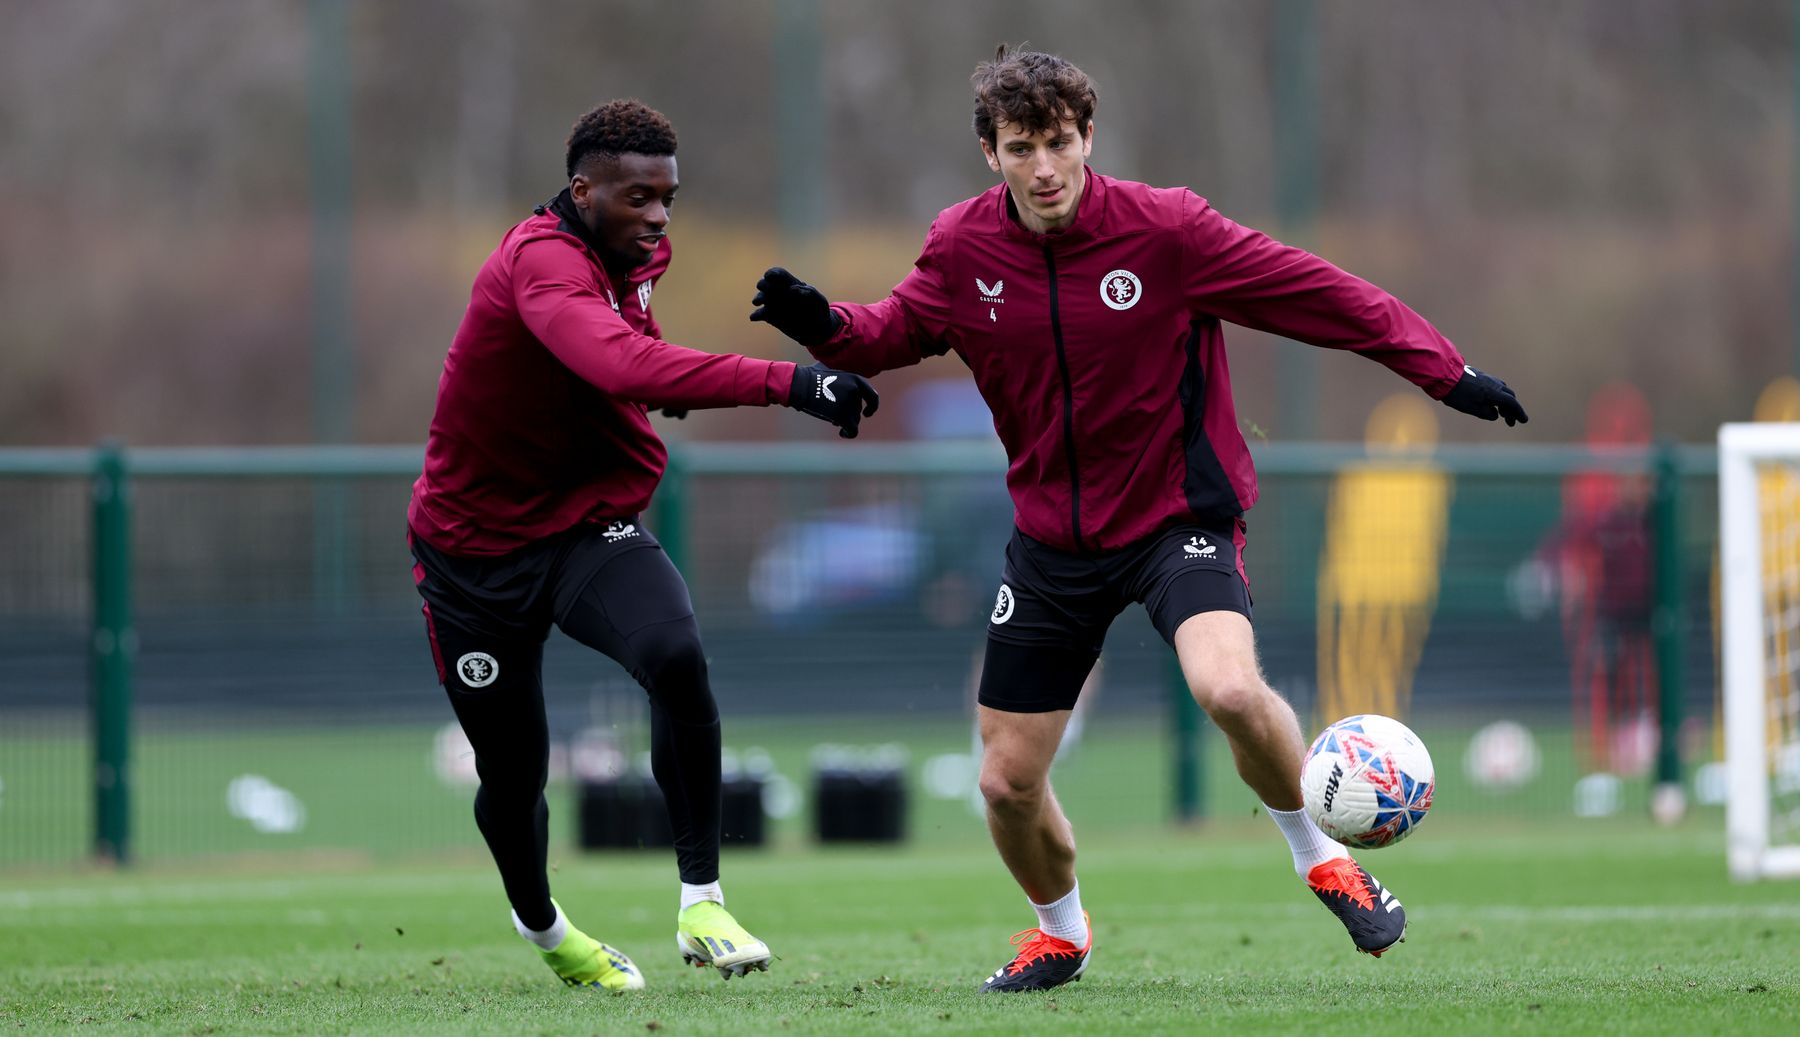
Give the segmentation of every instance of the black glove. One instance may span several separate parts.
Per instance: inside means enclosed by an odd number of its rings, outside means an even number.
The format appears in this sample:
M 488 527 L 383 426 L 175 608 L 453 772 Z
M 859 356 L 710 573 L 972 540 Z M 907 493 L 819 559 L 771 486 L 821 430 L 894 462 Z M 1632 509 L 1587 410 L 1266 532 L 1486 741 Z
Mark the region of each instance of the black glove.
M 1504 418 L 1508 427 L 1528 422 L 1528 417 L 1515 394 L 1505 382 L 1465 364 L 1464 373 L 1459 381 L 1442 399 L 1444 404 L 1464 413 L 1489 421 Z
M 784 268 L 771 267 L 756 284 L 757 292 L 752 301 L 755 308 L 749 318 L 753 321 L 765 321 L 804 347 L 818 346 L 835 334 L 843 320 L 831 309 L 827 300 L 816 288 L 799 280 Z
M 836 425 L 842 438 L 856 438 L 861 418 L 875 414 L 879 404 L 879 396 L 868 380 L 858 375 L 829 368 L 820 363 L 808 366 L 797 366 L 791 388 L 788 406 Z

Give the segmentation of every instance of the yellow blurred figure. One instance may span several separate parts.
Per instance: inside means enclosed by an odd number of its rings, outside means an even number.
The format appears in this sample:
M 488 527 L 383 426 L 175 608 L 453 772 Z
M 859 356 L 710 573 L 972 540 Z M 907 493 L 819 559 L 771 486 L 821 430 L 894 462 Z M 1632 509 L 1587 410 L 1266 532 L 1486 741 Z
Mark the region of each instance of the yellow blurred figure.
M 1400 393 L 1383 400 L 1371 413 L 1364 436 L 1371 459 L 1347 467 L 1335 477 L 1328 502 L 1318 590 L 1318 718 L 1322 724 L 1357 713 L 1376 713 L 1403 719 L 1410 701 L 1412 682 L 1436 604 L 1452 489 L 1451 479 L 1429 460 L 1438 436 L 1434 410 L 1418 394 Z
M 1771 619 L 1766 670 L 1767 712 L 1765 728 L 1771 762 L 1780 746 L 1800 740 L 1800 675 L 1789 661 L 1800 640 L 1800 554 L 1800 477 L 1790 465 L 1766 465 L 1758 474 L 1758 497 L 1761 513 L 1764 617 Z M 1786 375 L 1771 382 L 1759 396 L 1752 418 L 1759 422 L 1800 422 L 1800 382 Z
M 1800 674 L 1786 664 L 1799 633 L 1790 617 L 1800 614 L 1800 480 L 1790 468 L 1770 465 L 1758 474 L 1758 495 L 1762 534 L 1764 617 L 1769 622 L 1766 636 L 1766 738 L 1771 765 L 1780 746 L 1800 739 Z M 1751 419 L 1757 422 L 1800 422 L 1800 380 L 1783 375 L 1769 382 L 1758 396 Z M 1721 586 L 1719 560 L 1715 552 L 1711 587 L 1715 660 L 1720 658 Z M 1715 671 L 1714 759 L 1724 760 L 1723 687 Z

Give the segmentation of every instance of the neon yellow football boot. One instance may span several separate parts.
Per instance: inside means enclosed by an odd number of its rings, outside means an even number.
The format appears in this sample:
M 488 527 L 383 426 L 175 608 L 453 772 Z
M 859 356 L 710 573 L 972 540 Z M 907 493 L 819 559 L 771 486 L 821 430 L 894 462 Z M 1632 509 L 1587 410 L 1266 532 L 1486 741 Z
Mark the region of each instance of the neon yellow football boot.
M 767 971 L 773 955 L 767 945 L 750 934 L 717 902 L 701 901 L 680 912 L 678 920 L 677 946 L 685 961 L 698 968 L 715 967 L 724 979 L 744 975 L 750 970 Z
M 613 991 L 637 990 L 646 987 L 642 973 L 629 957 L 615 948 L 595 940 L 575 927 L 570 923 L 563 939 L 553 951 L 537 951 L 561 980 L 570 987 L 590 987 Z

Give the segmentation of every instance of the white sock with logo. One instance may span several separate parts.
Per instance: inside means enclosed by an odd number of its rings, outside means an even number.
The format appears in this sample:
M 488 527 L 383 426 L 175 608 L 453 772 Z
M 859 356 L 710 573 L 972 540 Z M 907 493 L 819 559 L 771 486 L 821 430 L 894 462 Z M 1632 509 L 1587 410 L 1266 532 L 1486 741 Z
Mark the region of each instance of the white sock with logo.
M 1264 804 L 1264 808 L 1286 838 L 1292 852 L 1295 870 L 1303 879 L 1317 865 L 1334 859 L 1351 856 L 1346 848 L 1322 832 L 1304 809 L 1289 811 L 1276 810 Z
M 706 901 L 713 901 L 723 906 L 724 900 L 721 886 L 718 879 L 710 883 L 700 884 L 681 883 L 680 904 L 679 910 L 684 911 L 694 904 Z
M 553 904 L 556 909 L 556 917 L 550 928 L 540 931 L 530 929 L 520 919 L 515 910 L 511 915 L 514 926 L 519 935 L 544 951 L 553 951 L 565 938 L 569 929 L 568 922 L 560 907 Z
M 1081 906 L 1079 884 L 1078 880 L 1069 893 L 1049 904 L 1030 903 L 1039 920 L 1039 928 L 1048 935 L 1067 941 L 1078 947 L 1086 947 L 1089 938 L 1088 925 Z

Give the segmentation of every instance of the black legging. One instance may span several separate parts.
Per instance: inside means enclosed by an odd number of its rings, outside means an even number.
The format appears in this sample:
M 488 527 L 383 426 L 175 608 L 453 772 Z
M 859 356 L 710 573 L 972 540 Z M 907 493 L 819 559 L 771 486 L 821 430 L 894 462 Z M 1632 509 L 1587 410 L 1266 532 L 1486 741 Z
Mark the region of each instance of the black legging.
M 582 586 L 567 595 L 555 622 L 567 635 L 621 663 L 648 692 L 651 709 L 652 770 L 667 804 L 681 881 L 699 884 L 718 880 L 722 734 L 686 584 L 660 547 L 648 546 L 614 555 Z M 475 818 L 498 866 L 509 901 L 524 924 L 540 931 L 555 922 L 546 873 L 548 807 L 544 797 L 549 751 L 541 674 L 542 643 L 497 645 L 434 621 L 440 653 L 451 662 L 472 649 L 490 653 L 499 665 L 493 684 L 473 689 L 459 680 L 453 663 L 446 685 L 451 703 L 474 750 L 481 785 L 475 799 Z

